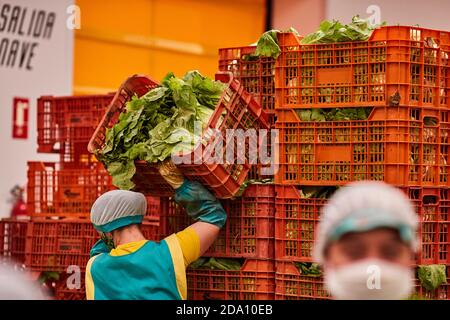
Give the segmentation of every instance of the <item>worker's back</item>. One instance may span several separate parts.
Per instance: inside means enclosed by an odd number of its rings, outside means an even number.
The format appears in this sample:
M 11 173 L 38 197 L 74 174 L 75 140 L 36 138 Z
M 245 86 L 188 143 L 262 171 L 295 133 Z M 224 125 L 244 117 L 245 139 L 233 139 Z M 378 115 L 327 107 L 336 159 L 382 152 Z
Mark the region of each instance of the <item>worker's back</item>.
M 186 280 L 183 256 L 174 234 L 159 243 L 145 240 L 129 243 L 119 246 L 108 253 L 102 253 L 91 258 L 86 269 L 86 286 L 88 299 L 103 300 L 128 300 L 132 299 L 145 300 L 172 300 L 185 298 L 186 292 Z

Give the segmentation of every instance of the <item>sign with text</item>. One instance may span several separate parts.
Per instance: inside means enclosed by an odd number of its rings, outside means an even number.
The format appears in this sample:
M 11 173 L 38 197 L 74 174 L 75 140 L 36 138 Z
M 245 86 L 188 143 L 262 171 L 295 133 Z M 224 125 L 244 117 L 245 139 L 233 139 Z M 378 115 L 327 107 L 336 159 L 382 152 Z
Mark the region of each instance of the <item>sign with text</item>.
M 51 41 L 56 18 L 56 13 L 51 10 L 39 9 L 32 9 L 25 6 L 15 5 L 7 3 L 1 5 L 0 16 L 0 31 L 3 35 L 0 41 L 0 66 L 20 69 L 33 70 L 34 59 L 41 41 Z
M 15 139 L 28 139 L 28 131 L 29 109 L 29 99 L 25 98 L 13 98 L 13 114 L 12 137 Z
M 81 19 L 81 12 L 77 12 L 74 4 L 75 0 L 0 0 L 0 145 L 8 154 L 0 159 L 0 219 L 9 214 L 11 205 L 8 201 L 11 189 L 15 184 L 25 185 L 27 181 L 27 161 L 57 161 L 58 157 L 54 154 L 45 154 L 37 153 L 37 99 L 42 95 L 63 96 L 70 95 L 72 91 L 73 69 L 73 52 L 74 30 L 77 26 L 77 18 Z

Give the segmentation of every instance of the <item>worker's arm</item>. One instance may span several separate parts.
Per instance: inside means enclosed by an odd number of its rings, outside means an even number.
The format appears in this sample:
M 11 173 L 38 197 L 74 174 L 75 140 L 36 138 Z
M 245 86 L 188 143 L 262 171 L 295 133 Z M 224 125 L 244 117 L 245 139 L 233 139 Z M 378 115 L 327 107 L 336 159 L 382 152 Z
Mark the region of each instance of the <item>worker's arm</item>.
M 220 230 L 225 224 L 227 216 L 225 211 L 220 203 L 203 185 L 196 181 L 192 181 L 186 180 L 173 163 L 166 161 L 160 167 L 160 173 L 175 190 L 175 194 L 174 198 L 176 202 L 182 206 L 190 217 L 197 222 L 193 224 L 186 230 L 182 231 L 184 236 L 184 231 L 190 232 L 188 238 L 191 238 L 191 241 L 183 241 L 187 243 L 196 243 L 192 240 L 197 234 L 199 246 L 196 253 L 188 256 L 197 256 L 194 260 L 206 252 L 218 236 Z M 180 240 L 179 232 L 177 235 Z
M 203 222 L 197 222 L 182 231 L 175 233 L 182 252 L 184 261 L 184 266 L 186 267 L 203 255 L 207 250 L 209 246 L 213 243 L 216 237 L 213 232 L 201 230 L 198 228 L 210 228 L 213 226 L 211 224 Z M 203 236 L 210 237 L 210 239 L 204 239 L 200 240 L 199 234 Z M 219 230 L 218 228 L 215 229 Z
M 220 229 L 224 226 L 227 218 L 226 213 L 219 201 L 202 185 L 198 182 L 194 181 L 185 180 L 181 186 L 175 190 L 175 201 L 183 207 L 191 218 L 197 222 L 188 227 L 193 230 L 199 239 L 199 256 L 203 255 L 213 243 L 219 234 Z

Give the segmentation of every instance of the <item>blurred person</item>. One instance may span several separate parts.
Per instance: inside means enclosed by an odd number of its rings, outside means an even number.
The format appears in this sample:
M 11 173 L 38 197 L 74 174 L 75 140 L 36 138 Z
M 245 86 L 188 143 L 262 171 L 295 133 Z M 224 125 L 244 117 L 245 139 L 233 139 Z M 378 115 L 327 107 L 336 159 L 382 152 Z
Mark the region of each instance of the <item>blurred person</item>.
M 12 219 L 22 220 L 23 219 L 29 219 L 29 216 L 27 212 L 26 202 L 24 200 L 24 188 L 22 188 L 18 185 L 15 185 L 10 191 L 11 197 L 10 201 L 12 204 L 11 212 L 10 215 Z
M 24 272 L 14 269 L 14 267 L 8 264 L 0 264 L 0 300 L 44 300 L 45 298 L 42 290 L 38 284 L 34 282 L 27 278 Z
M 334 299 L 363 300 L 380 299 L 391 300 L 407 299 L 412 292 L 414 275 L 415 252 L 418 246 L 418 241 L 416 233 L 418 222 L 417 216 L 410 201 L 400 190 L 381 182 L 364 181 L 350 184 L 338 190 L 329 200 L 323 211 L 319 225 L 314 254 L 316 261 L 323 266 L 325 285 Z
M 190 217 L 197 221 L 187 228 L 158 242 L 146 240 L 140 229 L 140 225 L 146 212 L 147 203 L 144 194 L 122 190 L 116 190 L 105 193 L 96 200 L 91 209 L 91 220 L 95 228 L 101 235 L 101 239 L 91 248 L 91 257 L 86 268 L 86 289 L 87 299 L 105 299 L 126 300 L 130 299 L 147 300 L 171 300 L 186 299 L 187 289 L 185 270 L 188 265 L 203 255 L 215 240 L 226 221 L 227 216 L 219 201 L 200 183 L 186 180 L 174 164 L 170 161 L 165 161 L 159 167 L 160 174 L 175 190 L 174 199 L 179 205 L 183 206 Z

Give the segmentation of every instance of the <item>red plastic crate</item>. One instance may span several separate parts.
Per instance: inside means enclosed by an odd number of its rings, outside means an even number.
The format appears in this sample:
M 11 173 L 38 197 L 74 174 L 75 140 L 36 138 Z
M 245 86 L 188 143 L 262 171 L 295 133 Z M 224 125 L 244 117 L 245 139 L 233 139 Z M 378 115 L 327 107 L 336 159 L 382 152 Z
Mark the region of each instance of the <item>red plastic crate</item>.
M 25 259 L 25 249 L 27 226 L 27 221 L 23 221 L 12 219 L 0 219 L 0 261 L 5 261 L 10 263 L 19 264 L 23 264 Z
M 25 250 L 25 266 L 32 271 L 46 271 L 65 272 L 68 266 L 73 265 L 79 266 L 83 271 L 88 261 L 90 249 L 100 237 L 98 233 L 89 221 L 85 220 L 63 219 L 65 220 L 35 220 L 28 223 Z M 158 228 L 158 223 L 147 221 L 142 224 L 142 231 L 145 237 L 150 240 L 157 241 L 159 233 Z
M 198 151 L 194 151 L 188 156 L 194 164 L 183 164 L 177 165 L 187 178 L 200 181 L 214 192 L 218 198 L 229 198 L 236 194 L 247 176 L 250 166 L 248 162 L 248 154 L 244 155 L 243 163 L 225 164 L 216 163 L 210 164 L 203 160 L 207 158 L 209 153 L 214 146 L 216 134 L 213 129 L 218 129 L 222 137 L 226 137 L 226 129 L 268 129 L 267 115 L 259 105 L 238 81 L 234 80 L 231 73 L 217 73 L 215 79 L 228 84 L 209 122 L 208 128 L 204 133 L 205 148 L 200 144 L 202 158 L 198 159 Z M 118 117 L 125 107 L 126 102 L 134 95 L 142 96 L 157 84 L 145 76 L 133 76 L 122 84 L 103 120 L 92 137 L 88 147 L 90 152 L 95 153 L 102 148 L 105 142 L 105 136 L 106 128 L 112 127 L 117 121 Z M 136 190 L 154 196 L 169 196 L 173 194 L 173 190 L 159 174 L 156 164 L 150 165 L 142 161 L 137 161 L 136 173 L 133 179 L 136 185 Z M 237 160 L 237 148 L 234 148 L 234 159 Z M 225 149 L 228 142 L 225 138 L 222 145 Z M 195 164 L 199 159 L 202 164 Z
M 150 217 L 154 217 L 158 219 L 158 221 L 161 213 L 161 211 L 160 198 L 147 196 L 147 216 Z
M 89 221 L 71 220 L 54 221 L 50 220 L 44 221 L 34 221 L 29 224 L 27 232 L 26 255 L 25 266 L 32 271 L 46 271 L 65 272 L 68 266 L 73 265 L 79 266 L 83 271 L 88 261 L 90 248 L 99 239 L 99 235 L 94 229 Z
M 79 168 L 61 169 L 61 163 L 28 162 L 27 209 L 31 216 L 36 217 L 52 217 L 89 218 L 90 212 L 92 205 L 99 196 L 108 191 L 115 189 L 112 185 L 110 176 L 103 167 L 101 163 L 95 162 L 84 168 Z M 151 197 L 147 197 L 147 216 L 159 219 L 160 211 L 160 202 L 159 198 Z
M 336 186 L 359 180 L 377 180 L 404 187 L 419 186 L 441 187 L 450 186 L 449 174 L 450 170 L 449 136 L 449 111 L 437 108 L 395 107 L 375 107 L 367 120 L 355 121 L 330 121 L 318 122 L 302 121 L 295 110 L 278 111 L 275 128 L 279 130 L 279 169 L 275 176 L 275 183 L 312 186 L 331 185 Z
M 281 53 L 277 60 L 275 76 L 276 98 L 276 109 L 295 108 L 383 106 L 389 105 L 398 98 L 400 105 L 449 107 L 450 72 L 448 67 L 450 55 L 450 33 L 446 32 L 415 27 L 401 26 L 386 26 L 374 30 L 368 41 L 358 41 L 341 43 L 301 45 L 301 38 L 292 33 L 279 33 L 278 37 Z
M 55 288 L 55 300 L 86 300 L 86 295 L 85 288 L 84 285 L 81 289 L 77 289 L 59 288 Z
M 276 284 L 275 299 L 278 300 L 319 300 L 332 299 L 325 286 L 323 276 L 317 277 L 305 275 L 301 274 L 293 262 L 287 261 L 276 261 L 276 269 L 275 280 Z M 447 283 L 442 284 L 435 290 L 429 291 L 422 287 L 416 275 L 414 290 L 415 295 L 420 299 L 433 300 L 450 300 L 450 278 L 448 278 Z M 450 271 L 447 266 L 447 274 L 448 276 Z
M 424 188 L 412 188 L 406 191 L 410 199 L 412 200 L 418 214 L 420 223 L 418 232 L 421 244 L 421 249 L 418 255 L 418 264 L 450 264 L 450 189 Z
M 263 109 L 268 115 L 268 122 L 271 127 L 275 122 L 275 88 L 274 84 L 275 68 L 275 60 L 267 57 L 258 57 L 250 58 L 250 55 L 255 54 L 256 46 L 247 46 L 245 47 L 223 48 L 219 50 L 219 70 L 232 73 L 235 79 L 241 82 L 246 91 L 250 93 L 259 103 Z M 252 165 L 248 174 L 248 179 L 257 180 L 273 177 L 273 174 L 269 175 L 262 175 L 260 169 L 265 166 L 263 164 Z M 270 141 L 267 149 L 270 150 Z
M 326 199 L 303 199 L 298 189 L 293 186 L 288 186 L 276 185 L 276 192 L 275 233 L 275 256 L 277 260 L 312 262 L 312 251 L 316 237 L 316 230 L 322 207 L 326 204 Z
M 268 184 L 255 184 L 249 186 L 244 193 L 242 197 L 234 200 L 222 200 L 222 204 L 228 216 L 226 224 L 220 233 L 216 241 L 204 255 L 211 257 L 221 257 L 271 259 L 274 257 L 274 223 L 275 201 L 275 186 Z M 167 198 L 162 201 L 161 231 L 164 237 L 182 230 L 194 222 L 188 216 L 182 207 L 178 205 L 172 200 Z
M 275 280 L 276 284 L 275 299 L 278 300 L 318 300 L 331 299 L 331 298 L 324 285 L 323 276 L 317 277 L 306 275 L 302 275 L 293 262 L 287 261 L 276 261 L 276 267 Z
M 279 135 L 273 130 L 276 118 L 276 114 L 269 114 L 268 116 L 271 129 L 267 132 L 266 139 L 267 142 L 259 145 L 259 150 L 260 154 L 257 156 L 262 157 L 268 157 L 270 160 L 268 164 L 264 164 L 260 158 L 257 164 L 252 165 L 248 173 L 247 180 L 251 180 L 258 181 L 269 179 L 274 179 L 274 175 L 277 169 L 275 167 L 278 163 L 275 158 L 271 158 L 277 153 L 276 147 L 277 147 L 276 141 L 276 137 Z
M 312 299 L 317 300 L 332 299 L 325 286 L 323 276 L 317 277 L 305 275 L 301 274 L 293 262 L 287 261 L 277 261 L 275 279 L 276 285 L 275 300 L 308 300 Z M 416 275 L 414 290 L 415 295 L 420 299 L 445 300 L 450 300 L 450 277 L 447 281 L 448 283 L 441 284 L 436 290 L 430 291 L 422 287 Z M 447 270 L 447 274 L 450 270 Z
M 326 203 L 326 199 L 302 198 L 300 191 L 295 186 L 286 186 L 276 185 L 276 194 L 275 233 L 275 256 L 277 260 L 307 262 L 312 262 L 312 251 L 316 237 L 317 225 L 319 221 L 322 208 Z M 450 189 L 428 188 L 405 188 L 401 190 L 412 200 L 420 221 L 418 235 L 422 245 L 417 257 L 417 264 L 450 264 L 450 220 L 448 216 L 450 209 Z
M 93 163 L 91 168 L 75 169 L 66 169 L 60 170 L 59 164 L 46 162 L 28 162 L 27 208 L 31 216 L 36 217 L 74 217 L 84 218 L 88 217 L 93 203 L 100 195 L 107 191 L 114 189 L 111 182 L 111 178 L 101 163 Z
M 241 82 L 246 91 L 253 95 L 263 109 L 269 114 L 275 113 L 275 59 L 267 57 L 251 57 L 255 52 L 257 46 L 244 46 L 246 47 L 223 48 L 219 50 L 219 70 L 224 71 L 231 72 L 236 79 Z
M 87 142 L 81 142 L 65 141 L 60 144 L 59 159 L 59 164 L 61 169 L 90 169 L 98 167 L 98 161 L 95 156 L 88 152 L 87 147 Z
M 275 290 L 274 273 L 274 262 L 270 260 L 249 260 L 245 261 L 240 271 L 209 270 L 201 269 L 194 270 L 189 268 L 186 270 L 187 276 L 188 300 L 273 300 Z
M 111 93 L 103 95 L 69 96 L 60 97 L 48 96 L 39 97 L 37 106 L 38 110 L 37 114 L 38 132 L 38 152 L 51 153 L 57 153 L 61 151 L 61 143 L 68 141 L 73 142 L 81 142 L 87 144 L 94 131 L 115 94 Z

